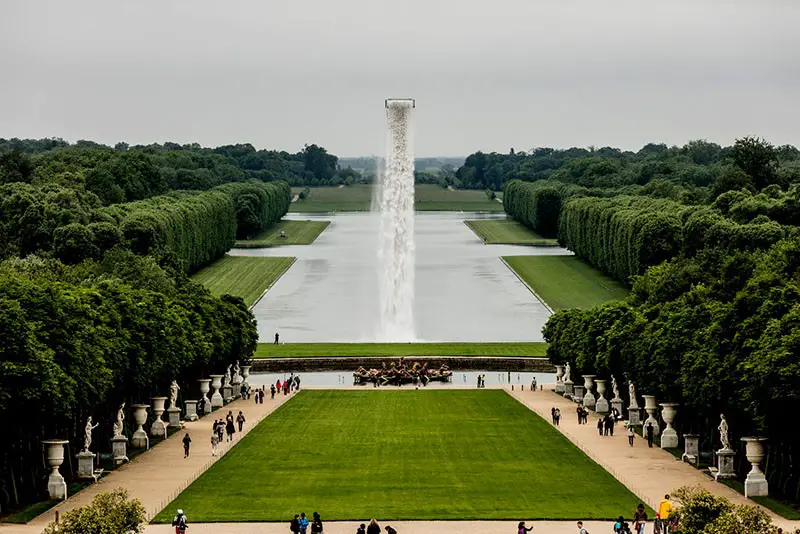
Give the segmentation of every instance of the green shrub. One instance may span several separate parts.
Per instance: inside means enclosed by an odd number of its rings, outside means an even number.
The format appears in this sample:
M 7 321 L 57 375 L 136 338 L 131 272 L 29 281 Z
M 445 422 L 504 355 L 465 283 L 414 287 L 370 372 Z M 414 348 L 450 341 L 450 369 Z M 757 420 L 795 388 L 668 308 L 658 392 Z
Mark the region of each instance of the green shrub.
M 91 504 L 65 512 L 61 517 L 59 523 L 52 522 L 44 529 L 44 534 L 126 534 L 131 532 L 140 533 L 144 531 L 145 509 L 141 502 L 137 499 L 129 499 L 127 491 L 120 488 L 113 491 L 99 494 L 92 500 Z

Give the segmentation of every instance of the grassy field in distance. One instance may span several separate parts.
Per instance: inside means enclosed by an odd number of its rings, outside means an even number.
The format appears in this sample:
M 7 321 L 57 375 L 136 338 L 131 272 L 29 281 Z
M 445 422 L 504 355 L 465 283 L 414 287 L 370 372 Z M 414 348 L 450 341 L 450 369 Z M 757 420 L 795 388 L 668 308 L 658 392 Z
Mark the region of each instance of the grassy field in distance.
M 272 286 L 295 261 L 294 257 L 240 257 L 226 256 L 192 275 L 193 280 L 204 285 L 215 295 L 229 294 L 242 297 L 248 306 L 252 306 L 268 288 Z
M 237 240 L 234 248 L 260 248 L 278 245 L 308 245 L 313 243 L 316 239 L 327 227 L 331 221 L 312 221 L 282 220 L 267 229 L 259 235 L 247 240 Z M 282 239 L 280 236 L 280 231 L 284 231 L 286 237 Z
M 542 237 L 520 223 L 512 220 L 466 220 L 465 223 L 477 236 L 483 240 L 485 244 L 501 244 L 520 245 L 543 246 L 558 246 L 557 240 Z
M 572 308 L 587 308 L 613 300 L 621 300 L 627 297 L 630 292 L 623 285 L 590 266 L 575 256 L 506 256 L 502 258 L 512 270 L 551 308 L 555 311 Z
M 272 343 L 258 343 L 254 358 L 297 357 L 313 357 L 382 356 L 391 357 L 414 356 L 462 356 L 545 357 L 547 344 L 543 342 L 491 343 L 454 343 L 289 343 L 276 345 Z

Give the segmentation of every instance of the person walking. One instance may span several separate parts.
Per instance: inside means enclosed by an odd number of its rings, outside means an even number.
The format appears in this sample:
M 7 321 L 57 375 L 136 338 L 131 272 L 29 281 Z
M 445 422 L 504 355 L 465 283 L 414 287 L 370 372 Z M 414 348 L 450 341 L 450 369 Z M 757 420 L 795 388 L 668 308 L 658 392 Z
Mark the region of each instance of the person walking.
M 291 522 L 290 523 L 290 531 L 295 534 L 299 534 L 300 530 L 299 517 L 301 517 L 297 514 L 295 514 L 295 515 Z
M 175 534 L 184 534 L 188 528 L 187 519 L 182 509 L 177 509 L 177 515 L 173 518 L 172 524 L 175 528 Z
M 653 447 L 654 433 L 654 428 L 652 422 L 648 422 L 646 426 L 646 435 L 647 439 L 648 447 L 651 448 Z
M 243 425 L 245 422 L 245 417 L 242 412 L 240 410 L 236 418 L 236 422 L 238 423 L 239 432 L 241 433 L 242 431 Z
M 276 390 L 276 388 L 274 384 L 273 384 L 270 386 L 271 398 L 273 401 L 275 396 Z
M 666 494 L 663 500 L 661 500 L 658 506 L 658 512 L 656 520 L 657 525 L 660 529 L 661 534 L 670 534 L 670 516 L 674 509 L 670 499 L 670 495 Z
M 279 344 L 279 333 L 276 332 L 274 338 L 274 344 Z
M 313 512 L 313 519 L 311 525 L 311 534 L 323 534 L 323 525 L 320 516 L 318 512 Z
M 634 443 L 634 435 L 633 426 L 630 424 L 628 424 L 627 429 L 627 436 L 630 448 L 631 447 L 633 447 Z
M 582 424 L 583 417 L 582 408 L 581 406 L 577 406 L 576 408 L 576 412 L 579 426 L 581 424 Z
M 581 521 L 579 521 L 577 522 L 578 534 L 589 534 L 589 533 L 583 526 L 583 522 Z
M 603 436 L 604 430 L 604 423 L 603 419 L 598 419 L 597 424 L 597 429 L 600 436 Z
M 644 506 L 641 502 L 637 507 L 633 517 L 634 525 L 634 532 L 637 534 L 645 534 L 645 527 L 647 520 L 647 514 L 645 510 Z
M 218 439 L 220 443 L 224 440 L 223 439 L 225 431 L 225 423 L 220 419 L 217 426 Z
M 553 424 L 555 425 L 555 413 L 556 409 L 555 407 L 551 407 L 551 419 Z
M 184 451 L 184 458 L 188 458 L 189 454 L 191 439 L 188 432 L 186 432 L 182 440 Z
M 232 442 L 234 439 L 235 428 L 234 423 L 232 419 L 229 419 L 226 424 L 225 427 L 227 435 L 227 441 Z
M 216 431 L 212 433 L 211 437 L 212 457 L 217 456 L 218 452 L 219 437 Z
M 561 415 L 560 408 L 556 408 L 555 413 L 555 426 L 559 426 L 560 424 L 560 419 Z
M 378 523 L 374 517 L 370 522 L 368 527 L 367 528 L 366 534 L 381 534 L 381 529 Z
M 362 523 L 357 530 L 356 534 L 366 534 L 366 525 Z
M 309 525 L 309 521 L 304 512 L 300 514 L 299 522 L 300 534 L 305 534 L 307 533 L 307 529 Z
M 527 528 L 526 529 L 525 522 L 521 520 L 518 524 L 518 527 L 517 534 L 524 534 L 533 530 L 533 527 Z

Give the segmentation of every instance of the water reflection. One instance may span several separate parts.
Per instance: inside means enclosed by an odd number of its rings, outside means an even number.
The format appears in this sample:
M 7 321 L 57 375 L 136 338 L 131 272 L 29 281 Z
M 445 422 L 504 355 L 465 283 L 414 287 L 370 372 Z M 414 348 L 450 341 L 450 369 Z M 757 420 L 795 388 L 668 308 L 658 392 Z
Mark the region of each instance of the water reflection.
M 486 387 L 492 387 L 512 385 L 523 386 L 527 389 L 531 386 L 531 382 L 535 377 L 537 385 L 554 384 L 556 380 L 554 373 L 510 372 L 483 371 L 454 371 L 453 379 L 450 383 L 432 382 L 426 387 L 430 388 L 477 387 L 477 375 L 485 375 Z M 337 388 L 353 387 L 353 372 L 335 371 L 328 372 L 311 372 L 295 373 L 301 380 L 301 387 L 314 387 Z M 251 373 L 247 381 L 253 387 L 268 386 L 279 380 L 283 383 L 292 373 Z M 410 383 L 399 387 L 406 388 L 414 388 Z M 372 387 L 372 384 L 367 384 L 356 387 Z M 390 388 L 395 388 L 399 386 L 384 386 Z
M 504 218 L 502 214 L 494 215 L 463 213 L 418 213 L 415 218 L 416 252 L 415 314 L 416 330 L 420 340 L 433 341 L 490 342 L 542 341 L 541 330 L 549 315 L 546 309 L 498 258 L 504 255 L 564 255 L 570 252 L 557 247 L 541 248 L 521 246 L 484 245 L 462 221 L 474 218 Z M 331 224 L 311 246 L 287 246 L 264 249 L 233 249 L 231 255 L 295 256 L 298 260 L 254 308 L 261 341 L 271 341 L 277 331 L 284 342 L 375 342 L 378 313 L 377 243 L 379 222 L 375 215 L 366 213 L 320 215 L 294 214 L 288 218 L 330 220 Z

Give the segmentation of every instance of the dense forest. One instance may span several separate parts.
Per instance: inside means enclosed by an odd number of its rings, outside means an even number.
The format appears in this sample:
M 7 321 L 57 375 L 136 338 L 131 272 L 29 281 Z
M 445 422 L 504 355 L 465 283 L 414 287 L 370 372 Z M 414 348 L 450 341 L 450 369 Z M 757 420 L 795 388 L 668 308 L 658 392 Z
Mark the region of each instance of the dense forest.
M 585 310 L 567 310 L 552 315 L 543 331 L 553 363 L 570 362 L 576 373 L 634 382 L 639 394 L 655 394 L 660 402 L 679 402 L 678 433 L 701 433 L 704 451 L 719 449 L 717 430 L 720 412 L 727 416 L 736 444 L 741 436 L 762 435 L 771 439 L 766 468 L 772 494 L 797 502 L 800 498 L 800 436 L 784 418 L 785 408 L 800 399 L 800 152 L 792 146 L 776 147 L 759 138 L 744 138 L 725 148 L 699 140 L 677 149 L 651 144 L 634 154 L 609 149 L 556 151 L 538 149 L 530 156 L 511 155 L 483 160 L 472 155 L 457 173 L 486 180 L 493 165 L 521 159 L 518 170 L 505 174 L 504 206 L 508 214 L 541 234 L 557 236 L 561 244 L 590 264 L 632 288 L 630 298 Z M 749 469 L 741 447 L 737 467 L 741 476 Z
M 0 442 L 0 511 L 43 499 L 45 472 L 40 441 L 49 438 L 69 439 L 69 458 L 79 451 L 87 416 L 100 424 L 94 436 L 98 452 L 107 452 L 113 418 L 120 403 L 148 403 L 151 395 L 165 395 L 172 380 L 177 380 L 185 395 L 199 397 L 196 379 L 221 371 L 237 360 L 245 364 L 255 350 L 257 335 L 254 318 L 240 297 L 214 297 L 205 288 L 190 281 L 187 275 L 224 255 L 238 238 L 255 235 L 280 219 L 289 209 L 291 186 L 269 174 L 250 175 L 229 162 L 254 151 L 229 147 L 229 151 L 159 146 L 110 148 L 90 143 L 66 144 L 56 140 L 0 142 L 0 296 L 0 416 L 5 437 Z M 301 165 L 335 167 L 335 159 L 314 147 L 306 147 Z M 133 429 L 129 411 L 125 432 L 129 437 Z M 71 460 L 61 470 L 70 477 Z

